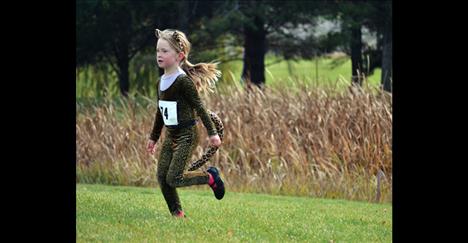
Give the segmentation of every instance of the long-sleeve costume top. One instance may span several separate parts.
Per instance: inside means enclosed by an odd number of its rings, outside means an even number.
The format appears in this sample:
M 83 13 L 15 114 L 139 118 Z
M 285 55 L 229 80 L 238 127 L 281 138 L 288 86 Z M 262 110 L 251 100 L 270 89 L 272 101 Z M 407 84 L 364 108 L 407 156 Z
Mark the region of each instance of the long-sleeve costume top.
M 161 131 L 164 125 L 169 126 L 176 126 L 190 121 L 195 119 L 195 112 L 201 119 L 207 130 L 208 136 L 216 135 L 217 132 L 213 123 L 201 100 L 194 83 L 186 74 L 181 72 L 169 87 L 160 87 L 161 79 L 157 80 L 157 85 L 158 93 L 157 97 L 158 101 L 158 106 L 152 131 L 150 137 L 154 141 L 158 141 L 161 134 Z

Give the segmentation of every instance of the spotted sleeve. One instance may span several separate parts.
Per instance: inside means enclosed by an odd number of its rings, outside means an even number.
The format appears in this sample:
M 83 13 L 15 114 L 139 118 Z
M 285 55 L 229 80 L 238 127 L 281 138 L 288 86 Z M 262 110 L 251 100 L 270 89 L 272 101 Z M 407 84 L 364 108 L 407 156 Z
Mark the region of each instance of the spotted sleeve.
M 201 119 L 206 129 L 209 136 L 217 135 L 217 132 L 213 123 L 210 116 L 204 106 L 196 89 L 195 85 L 191 79 L 188 76 L 182 77 L 180 91 L 191 107 L 195 110 L 197 114 Z
M 150 135 L 150 139 L 156 142 L 157 142 L 161 134 L 162 129 L 164 124 L 163 121 L 161 113 L 159 107 L 158 108 L 157 106 L 156 111 L 157 109 L 155 117 L 152 131 Z M 157 87 L 159 87 L 159 80 L 157 83 Z M 157 99 L 158 101 L 158 98 Z

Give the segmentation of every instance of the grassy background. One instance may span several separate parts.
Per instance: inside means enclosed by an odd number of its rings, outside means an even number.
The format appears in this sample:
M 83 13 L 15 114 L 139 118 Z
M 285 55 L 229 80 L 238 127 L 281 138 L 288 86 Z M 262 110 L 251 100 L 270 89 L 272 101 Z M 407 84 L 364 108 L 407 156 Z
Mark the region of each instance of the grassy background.
M 266 85 L 275 88 L 286 88 L 294 86 L 297 82 L 304 82 L 320 86 L 329 85 L 340 88 L 345 87 L 350 83 L 351 71 L 351 61 L 349 57 L 322 57 L 310 60 L 303 60 L 291 61 L 281 60 L 269 53 L 265 58 L 266 71 L 265 71 Z M 78 69 L 76 71 L 76 98 L 81 101 L 84 98 L 97 98 L 108 95 L 113 96 L 119 96 L 119 92 L 117 75 L 110 66 L 102 65 L 96 65 Z M 154 85 L 159 75 L 152 56 L 138 56 L 131 60 L 129 71 L 130 75 L 130 93 L 136 93 L 137 92 L 150 97 L 155 97 L 155 89 Z M 222 72 L 222 76 L 219 83 L 220 86 L 237 84 L 238 86 L 242 70 L 242 60 L 221 63 L 219 67 Z M 371 76 L 367 77 L 366 85 L 376 87 L 380 84 L 381 71 L 378 67 Z
M 188 219 L 174 219 L 169 213 L 159 188 L 146 188 L 77 184 L 77 199 L 76 218 L 77 242 L 213 242 L 217 241 L 238 242 L 279 242 L 283 241 L 332 242 L 392 242 L 392 204 L 376 204 L 352 201 L 320 199 L 303 197 L 275 196 L 262 194 L 236 193 L 230 192 L 228 187 L 224 200 L 219 201 L 214 198 L 211 190 L 201 190 L 179 189 L 182 205 Z
M 256 192 L 296 196 L 307 196 L 372 201 L 391 202 L 392 195 L 391 106 L 391 97 L 385 94 L 360 91 L 335 94 L 324 90 L 302 87 L 295 93 L 285 90 L 267 90 L 260 92 L 232 89 L 228 90 L 229 95 L 212 94 L 203 96 L 204 103 L 221 117 L 225 126 L 225 135 L 222 147 L 205 166 L 215 166 L 219 168 L 231 190 L 239 192 Z M 162 142 L 165 138 L 165 130 L 156 146 L 156 153 L 152 157 L 144 150 L 152 127 L 156 108 L 154 102 L 142 103 L 130 98 L 126 101 L 104 103 L 87 107 L 77 106 L 76 132 L 77 156 L 77 182 L 133 186 L 157 186 L 155 172 Z M 200 133 L 198 144 L 191 161 L 200 158 L 207 145 L 206 129 L 201 124 L 197 124 Z M 386 174 L 378 188 L 377 177 L 379 170 Z

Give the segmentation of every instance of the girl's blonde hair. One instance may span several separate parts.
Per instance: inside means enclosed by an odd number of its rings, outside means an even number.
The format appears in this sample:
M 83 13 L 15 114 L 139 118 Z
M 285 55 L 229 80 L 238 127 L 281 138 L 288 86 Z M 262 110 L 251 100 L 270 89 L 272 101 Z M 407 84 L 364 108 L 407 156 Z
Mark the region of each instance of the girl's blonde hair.
M 198 90 L 204 90 L 208 89 L 209 91 L 213 92 L 212 86 L 214 88 L 215 83 L 221 75 L 221 72 L 217 68 L 218 62 L 203 63 L 193 64 L 188 61 L 188 57 L 191 49 L 191 44 L 184 33 L 178 30 L 171 29 L 167 29 L 163 31 L 156 29 L 155 34 L 158 39 L 162 38 L 168 42 L 177 52 L 184 52 L 184 59 L 180 62 L 180 66 L 193 81 L 195 84 Z

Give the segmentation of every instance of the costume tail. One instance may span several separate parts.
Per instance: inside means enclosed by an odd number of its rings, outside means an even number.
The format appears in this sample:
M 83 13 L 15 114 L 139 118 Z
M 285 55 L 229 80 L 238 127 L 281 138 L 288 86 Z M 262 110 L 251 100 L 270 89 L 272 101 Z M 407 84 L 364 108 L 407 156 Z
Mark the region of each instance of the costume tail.
M 188 171 L 192 171 L 197 169 L 204 165 L 207 161 L 208 162 L 211 157 L 215 154 L 219 147 L 209 146 L 208 149 L 198 161 L 192 162 L 190 166 L 189 167 Z M 213 112 L 208 110 L 208 112 L 214 124 L 221 141 L 223 140 L 224 130 L 224 126 L 221 120 L 217 115 L 217 114 Z

